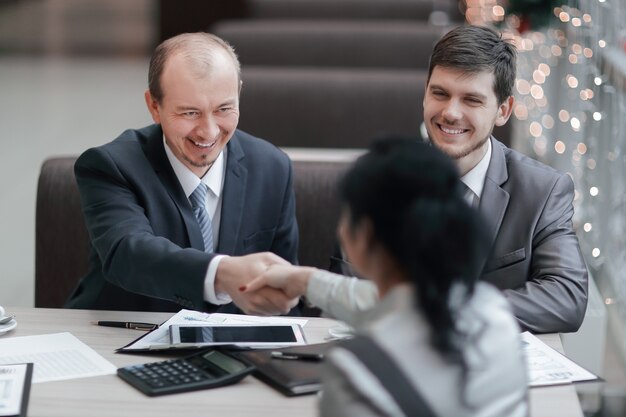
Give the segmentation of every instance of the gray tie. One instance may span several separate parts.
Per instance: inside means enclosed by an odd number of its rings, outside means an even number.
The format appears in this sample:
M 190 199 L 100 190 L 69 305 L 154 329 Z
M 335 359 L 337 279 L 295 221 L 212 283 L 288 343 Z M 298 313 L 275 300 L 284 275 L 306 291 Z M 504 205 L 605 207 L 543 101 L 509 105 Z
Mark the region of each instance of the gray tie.
M 206 209 L 206 204 L 208 188 L 207 185 L 201 182 L 191 195 L 190 199 L 193 211 L 198 221 L 204 242 L 205 252 L 213 252 L 213 235 L 211 219 Z
M 479 204 L 479 199 L 478 197 L 465 183 L 461 182 L 463 191 L 464 191 L 464 198 L 469 205 L 473 208 L 478 208 Z

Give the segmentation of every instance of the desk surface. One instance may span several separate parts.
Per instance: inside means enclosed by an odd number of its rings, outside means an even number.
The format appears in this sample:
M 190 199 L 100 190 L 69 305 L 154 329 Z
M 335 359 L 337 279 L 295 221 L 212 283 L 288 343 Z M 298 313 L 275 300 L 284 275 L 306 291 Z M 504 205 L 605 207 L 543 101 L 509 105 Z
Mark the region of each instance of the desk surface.
M 33 384 L 28 411 L 29 417 L 60 416 L 98 417 L 147 416 L 151 417 L 180 415 L 185 416 L 209 415 L 235 417 L 240 416 L 254 416 L 297 417 L 317 416 L 316 395 L 288 398 L 252 377 L 247 377 L 239 384 L 228 387 L 153 398 L 145 396 L 121 380 L 115 374 L 97 377 Z M 17 315 L 18 328 L 1 338 L 63 332 L 70 332 L 118 367 L 158 360 L 164 356 L 133 354 L 117 354 L 113 351 L 137 338 L 141 333 L 134 330 L 94 326 L 91 322 L 102 320 L 153 322 L 164 322 L 172 313 L 151 313 L 23 308 L 8 308 L 9 313 Z M 545 417 L 558 415 L 562 417 L 583 417 L 574 387 L 570 385 L 546 388 L 530 389 L 531 417 Z M 311 318 L 305 328 L 306 337 L 310 343 L 323 342 L 328 330 L 335 322 L 327 319 Z M 561 350 L 561 343 L 558 335 L 545 335 L 540 338 L 553 347 Z

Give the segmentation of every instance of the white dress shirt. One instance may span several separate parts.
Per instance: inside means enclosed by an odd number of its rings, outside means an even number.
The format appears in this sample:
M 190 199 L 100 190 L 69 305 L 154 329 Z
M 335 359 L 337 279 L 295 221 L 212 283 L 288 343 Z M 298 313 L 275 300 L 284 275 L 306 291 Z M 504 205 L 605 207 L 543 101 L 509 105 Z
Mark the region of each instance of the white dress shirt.
M 477 165 L 459 179 L 475 194 L 479 202 L 481 197 L 487 172 L 491 158 L 492 150 L 491 138 L 488 141 L 488 148 L 486 153 Z M 475 206 L 473 201 L 467 201 L 471 206 Z
M 307 287 L 306 296 L 308 301 L 315 306 L 321 309 L 325 314 L 338 319 L 352 326 L 357 325 L 364 311 L 368 310 L 376 305 L 379 297 L 378 290 L 375 284 L 368 280 L 361 279 L 339 275 L 323 270 L 317 270 L 312 274 Z
M 211 219 L 213 235 L 213 241 L 216 246 L 219 241 L 219 233 L 222 205 L 222 194 L 225 176 L 226 162 L 226 148 L 221 152 L 211 167 L 204 176 L 200 178 L 185 166 L 174 154 L 164 138 L 165 152 L 177 178 L 183 189 L 188 199 L 201 182 L 207 185 L 208 189 L 206 206 L 205 207 Z M 227 294 L 215 292 L 215 280 L 217 268 L 221 260 L 226 255 L 217 255 L 210 262 L 204 282 L 204 300 L 212 304 L 225 304 L 233 301 Z

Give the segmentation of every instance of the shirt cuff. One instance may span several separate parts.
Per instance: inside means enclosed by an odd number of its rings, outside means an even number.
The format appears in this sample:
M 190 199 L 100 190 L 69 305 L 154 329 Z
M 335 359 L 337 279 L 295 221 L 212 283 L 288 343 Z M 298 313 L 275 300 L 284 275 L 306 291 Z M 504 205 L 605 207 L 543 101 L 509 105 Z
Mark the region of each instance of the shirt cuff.
M 327 310 L 328 304 L 338 280 L 345 278 L 345 277 L 334 274 L 327 271 L 318 269 L 310 277 L 305 295 L 308 301 L 315 306 L 323 310 Z
M 232 298 L 226 293 L 216 293 L 215 288 L 215 281 L 217 269 L 220 262 L 223 258 L 227 257 L 227 255 L 217 255 L 210 261 L 204 283 L 204 294 L 203 299 L 209 303 L 216 305 L 221 305 L 226 304 L 232 302 Z
M 307 300 L 319 308 L 327 315 L 345 322 L 351 325 L 356 325 L 360 319 L 363 312 L 370 309 L 376 305 L 378 300 L 378 291 L 376 286 L 373 282 L 352 277 L 348 277 L 321 270 L 317 270 L 310 277 L 306 293 Z

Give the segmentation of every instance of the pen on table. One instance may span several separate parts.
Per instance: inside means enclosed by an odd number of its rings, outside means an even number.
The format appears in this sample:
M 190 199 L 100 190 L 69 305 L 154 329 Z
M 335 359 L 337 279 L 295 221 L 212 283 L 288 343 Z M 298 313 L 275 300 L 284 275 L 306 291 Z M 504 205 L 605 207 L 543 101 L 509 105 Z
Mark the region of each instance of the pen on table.
M 160 326 L 157 324 L 137 322 L 131 322 L 109 321 L 99 321 L 96 323 L 98 326 L 113 327 L 124 328 L 136 330 L 153 330 L 158 328 Z
M 320 361 L 324 359 L 324 355 L 321 353 L 315 353 L 293 352 L 287 352 L 273 351 L 270 356 L 275 359 L 297 360 Z

